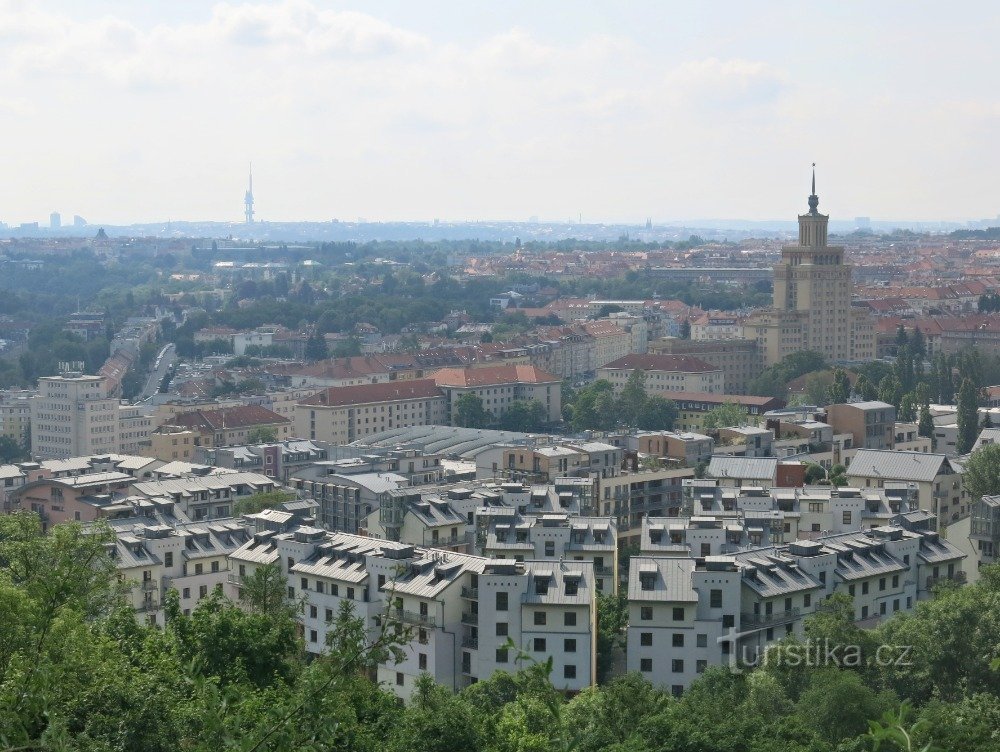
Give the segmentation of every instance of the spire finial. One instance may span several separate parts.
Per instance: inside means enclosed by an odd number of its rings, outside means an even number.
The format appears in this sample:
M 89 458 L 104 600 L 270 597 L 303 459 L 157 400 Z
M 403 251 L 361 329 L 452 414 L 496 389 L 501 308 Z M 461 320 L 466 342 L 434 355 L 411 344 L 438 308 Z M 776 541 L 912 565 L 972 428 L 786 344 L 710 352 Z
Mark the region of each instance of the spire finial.
M 816 193 L 815 178 L 815 163 L 812 163 L 812 192 L 808 199 L 809 213 L 814 215 L 818 213 L 818 205 L 819 199 Z

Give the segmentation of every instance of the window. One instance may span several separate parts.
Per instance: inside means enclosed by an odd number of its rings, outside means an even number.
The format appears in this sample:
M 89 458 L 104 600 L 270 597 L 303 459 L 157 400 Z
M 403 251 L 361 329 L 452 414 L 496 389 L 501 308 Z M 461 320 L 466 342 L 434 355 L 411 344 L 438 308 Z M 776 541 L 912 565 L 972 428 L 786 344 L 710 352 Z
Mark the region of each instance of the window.
M 288 586 L 288 598 L 293 599 L 294 599 L 295 595 L 295 591 L 294 586 Z
M 508 611 L 508 592 L 496 592 L 496 611 Z
M 555 541 L 544 541 L 544 555 L 548 557 L 553 557 L 555 554 Z
M 641 606 L 640 609 L 640 620 L 648 621 L 653 619 L 653 612 L 652 607 L 648 606 Z
M 652 671 L 652 658 L 641 658 L 640 661 L 640 671 L 648 673 Z
M 854 584 L 850 584 L 848 588 L 849 594 L 852 598 L 855 594 L 855 586 Z
M 293 557 L 288 557 L 287 560 L 287 566 L 290 571 L 292 567 L 293 567 L 295 562 Z
M 880 615 L 885 615 L 887 610 L 887 603 L 884 601 L 880 603 Z
M 173 566 L 173 552 L 165 552 L 164 557 L 164 566 L 168 568 Z
M 653 642 L 653 634 L 650 632 L 640 632 L 640 645 L 645 647 L 652 646 Z
M 578 590 L 579 582 L 576 578 L 567 578 L 565 581 L 565 595 L 570 596 L 574 596 L 578 594 Z
M 576 679 L 576 665 L 566 665 L 563 672 L 564 678 L 569 679 Z
M 899 584 L 899 576 L 897 575 L 893 575 L 892 580 L 892 587 L 894 588 L 898 588 Z
M 318 608 L 314 605 L 310 605 L 310 618 L 314 619 L 318 617 Z
M 397 686 L 403 686 L 404 684 L 404 677 L 403 673 L 397 671 L 396 676 L 396 682 Z
M 707 647 L 707 634 L 696 634 L 696 647 L 703 648 Z
M 673 659 L 671 662 L 671 671 L 674 673 L 683 673 L 684 669 L 684 661 L 681 659 Z
M 545 638 L 534 638 L 533 643 L 533 650 L 536 652 L 546 652 L 546 642 Z
M 884 578 L 880 578 L 879 583 L 879 590 L 883 592 L 886 588 L 886 578 L 882 577 Z
M 685 618 L 685 607 L 672 607 L 672 617 L 673 621 L 683 621 Z
M 220 571 L 220 565 L 219 561 L 212 561 L 211 564 L 211 572 L 216 573 Z
M 701 659 L 696 661 L 696 673 L 700 674 L 705 672 L 707 668 L 707 660 Z
M 684 647 L 684 633 L 672 633 L 672 647 Z
M 378 587 L 381 588 L 385 583 L 385 579 L 386 581 L 385 575 L 381 574 L 379 575 L 378 576 Z
M 564 613 L 564 626 L 577 626 L 577 615 L 575 611 L 568 611 Z
M 869 583 L 870 582 L 866 581 L 862 583 L 862 594 L 866 596 L 869 592 Z
M 310 642 L 314 643 L 318 641 L 318 635 L 316 630 L 310 630 Z
M 203 564 L 201 563 L 196 563 L 195 568 L 195 575 L 199 575 L 203 573 Z
M 190 597 L 190 588 L 184 587 L 182 593 L 182 598 L 185 599 L 189 599 Z
M 846 525 L 850 525 L 852 516 L 850 511 L 844 511 L 842 514 L 842 524 Z
M 427 671 L 427 655 L 423 653 L 418 653 L 418 666 L 419 670 L 423 671 Z
M 318 580 L 315 583 L 315 589 L 317 593 L 323 593 L 324 591 L 324 584 L 322 581 Z
M 508 650 L 505 648 L 498 648 L 496 651 L 496 663 L 501 664 L 506 664 L 508 661 Z
M 334 617 L 333 610 L 328 607 L 325 611 L 325 622 L 332 622 Z
M 733 628 L 735 622 L 734 615 L 723 615 L 722 622 L 723 628 Z
M 301 582 L 300 586 L 303 591 L 308 590 L 308 579 L 304 577 L 302 579 L 301 577 Z
M 804 607 L 810 607 L 811 605 L 811 594 L 805 594 L 804 596 L 803 603 Z
M 546 613 L 543 611 L 534 611 L 533 621 L 534 625 L 546 625 Z
M 350 587 L 348 588 L 347 589 L 346 598 L 352 600 L 355 598 L 355 589 L 351 587 Z
M 576 653 L 576 646 L 577 642 L 576 639 L 570 638 L 564 640 L 564 652 L 569 653 Z
M 199 588 L 199 597 L 202 598 L 206 597 L 208 592 L 208 586 L 206 585 L 201 585 Z

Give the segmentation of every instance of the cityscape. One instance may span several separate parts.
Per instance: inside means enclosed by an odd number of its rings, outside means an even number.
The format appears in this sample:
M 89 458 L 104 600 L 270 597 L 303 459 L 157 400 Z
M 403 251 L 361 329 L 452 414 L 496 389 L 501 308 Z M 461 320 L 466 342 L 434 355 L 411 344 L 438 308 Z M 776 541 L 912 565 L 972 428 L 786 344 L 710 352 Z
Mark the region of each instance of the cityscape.
M 775 9 L 737 7 L 707 35 L 703 10 L 647 3 L 495 11 L 432 3 L 423 8 L 294 1 L 206 5 L 4 7 L 0 114 L 33 149 L 54 131 L 42 122 L 53 103 L 25 105 L 20 91 L 44 81 L 136 107 L 102 132 L 84 106 L 79 122 L 98 155 L 121 149 L 86 191 L 74 189 L 90 166 L 40 157 L 37 174 L 0 194 L 0 750 L 277 750 L 887 752 L 1000 750 L 1000 220 L 987 218 L 998 199 L 981 189 L 994 157 L 963 163 L 983 109 L 951 101 L 958 127 L 935 131 L 936 111 L 896 136 L 900 152 L 936 136 L 952 161 L 923 184 L 881 131 L 863 146 L 849 127 L 788 136 L 781 117 L 810 125 L 814 113 L 789 114 L 801 103 L 844 104 L 842 87 L 857 86 L 857 125 L 883 123 L 877 103 L 942 92 L 954 61 L 923 59 L 912 45 L 949 14 L 920 8 L 895 31 L 890 9 L 866 9 L 876 37 L 857 36 L 865 76 L 848 64 L 820 85 L 821 59 L 784 74 L 803 41 L 769 32 L 778 49 L 754 59 L 737 26 L 762 34 Z M 664 179 L 654 102 L 690 119 L 667 134 L 706 151 L 698 165 L 678 154 Z M 199 137 L 234 125 L 234 114 L 203 107 L 208 92 L 232 70 L 235 117 L 257 117 L 260 136 Z M 863 8 L 815 9 L 815 49 L 825 54 Z M 175 119 L 156 98 L 191 108 L 191 123 L 187 164 L 171 139 L 145 151 Z M 957 56 L 990 62 L 997 12 L 987 8 Z M 864 82 L 890 76 L 909 60 L 924 77 L 883 96 Z M 301 92 L 323 86 L 342 101 L 303 108 Z M 661 50 L 650 27 L 705 50 Z M 609 149 L 576 173 L 581 153 L 599 134 Z M 874 184 L 873 148 L 900 172 Z M 432 78 L 442 90 L 437 110 L 420 99 Z M 740 152 L 748 129 L 769 156 Z M 17 183 L 23 157 L 11 154 L 7 172 Z M 351 176 L 331 165 L 371 166 Z

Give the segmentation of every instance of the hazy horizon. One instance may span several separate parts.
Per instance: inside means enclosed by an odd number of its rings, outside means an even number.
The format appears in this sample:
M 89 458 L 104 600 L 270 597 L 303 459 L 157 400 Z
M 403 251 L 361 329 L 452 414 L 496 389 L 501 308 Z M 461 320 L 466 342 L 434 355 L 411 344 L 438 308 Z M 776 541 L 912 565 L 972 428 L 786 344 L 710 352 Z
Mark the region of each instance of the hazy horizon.
M 992 181 L 1000 161 L 992 142 L 1000 114 L 1000 73 L 991 65 L 1000 9 L 985 3 L 954 8 L 895 2 L 825 6 L 797 3 L 688 5 L 658 3 L 511 3 L 374 1 L 365 4 L 300 0 L 271 3 L 150 2 L 53 0 L 45 4 L 0 0 L 0 118 L 9 146 L 1 155 L 0 222 L 47 224 L 50 211 L 111 225 L 241 220 L 248 161 L 253 161 L 257 217 L 269 221 L 420 222 L 539 221 L 620 224 L 702 224 L 727 221 L 786 222 L 805 210 L 811 162 L 816 161 L 821 211 L 843 221 L 954 222 L 992 218 L 1000 212 Z

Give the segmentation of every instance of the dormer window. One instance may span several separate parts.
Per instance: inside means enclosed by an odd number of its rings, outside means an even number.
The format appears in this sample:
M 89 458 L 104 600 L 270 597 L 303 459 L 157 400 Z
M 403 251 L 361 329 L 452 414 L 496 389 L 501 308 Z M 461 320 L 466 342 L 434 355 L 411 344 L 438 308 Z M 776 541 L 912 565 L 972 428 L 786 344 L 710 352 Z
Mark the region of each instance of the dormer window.
M 655 572 L 640 572 L 640 586 L 643 591 L 652 591 L 655 586 Z

